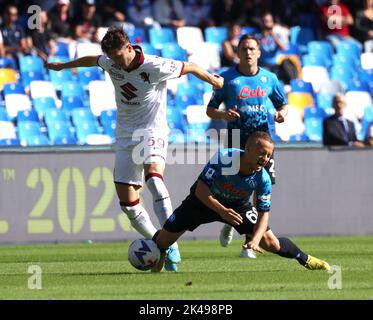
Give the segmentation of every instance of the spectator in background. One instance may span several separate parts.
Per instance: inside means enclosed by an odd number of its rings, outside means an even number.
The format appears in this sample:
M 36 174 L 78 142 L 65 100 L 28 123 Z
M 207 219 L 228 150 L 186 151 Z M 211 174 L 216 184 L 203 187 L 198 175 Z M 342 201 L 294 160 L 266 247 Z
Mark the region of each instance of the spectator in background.
M 241 6 L 241 2 L 238 0 L 217 0 L 212 3 L 211 12 L 211 17 L 214 25 L 219 26 L 228 26 L 233 22 L 231 21 L 236 21 L 240 18 L 242 10 Z
M 56 4 L 51 10 L 48 15 L 49 15 L 49 19 L 52 33 L 54 37 L 59 38 L 71 38 L 71 29 L 70 6 L 70 0 L 57 0 Z
M 346 146 L 363 147 L 364 145 L 362 142 L 358 141 L 356 136 L 354 123 L 344 117 L 346 106 L 347 106 L 344 94 L 338 93 L 333 99 L 333 107 L 335 111 L 335 114 L 327 118 L 323 122 L 323 144 L 326 146 Z
M 373 146 L 373 121 L 371 122 L 370 122 L 367 128 L 365 136 L 364 143 L 368 146 Z
M 97 32 L 99 27 L 103 24 L 100 16 L 96 12 L 96 2 L 93 0 L 86 0 L 82 2 L 81 13 L 76 16 L 72 24 L 73 26 L 73 33 L 76 40 L 82 42 L 99 42 L 98 36 Z
M 43 10 L 40 15 L 41 19 L 41 23 L 40 27 L 33 30 L 31 30 L 29 39 L 30 43 L 29 45 L 46 63 L 49 56 L 54 56 L 56 52 L 56 44 L 51 32 L 47 12 Z
M 238 63 L 239 63 L 238 50 L 238 45 L 241 33 L 241 27 L 239 23 L 233 23 L 229 26 L 228 33 L 228 38 L 224 41 L 222 45 L 221 60 L 221 65 L 225 67 L 233 66 Z
M 350 36 L 350 26 L 354 25 L 354 20 L 348 8 L 342 3 L 338 0 L 329 0 L 326 5 L 321 5 L 321 13 L 322 31 L 326 39 L 332 43 L 334 47 L 342 40 L 347 40 L 359 42 Z
M 152 26 L 154 23 L 153 13 L 152 9 L 152 4 L 150 0 L 130 0 L 127 4 L 126 10 L 128 19 L 128 22 L 131 23 L 136 27 L 142 27 L 144 28 Z
M 20 26 L 15 24 L 18 18 L 18 10 L 16 6 L 12 4 L 10 4 L 5 7 L 3 19 L 3 23 L 1 27 L 1 31 L 3 40 L 5 55 L 6 56 L 17 58 L 17 54 L 30 54 L 30 48 L 27 41 L 26 36 L 25 30 Z
M 373 0 L 365 0 L 365 5 L 364 9 L 357 12 L 356 19 L 355 29 L 356 29 L 358 39 L 363 43 L 365 48 L 365 52 L 373 52 Z
M 97 9 L 96 11 L 100 14 L 102 21 L 102 25 L 108 27 L 120 27 L 126 21 L 125 2 L 116 0 L 100 0 L 96 1 Z
M 262 25 L 261 18 L 263 14 L 264 13 L 269 11 L 269 8 L 268 1 L 258 0 L 242 0 L 242 5 L 240 13 L 240 19 L 239 19 L 241 26 L 250 26 L 255 28 L 260 31 Z
M 182 27 L 186 25 L 184 7 L 182 1 L 178 0 L 155 0 L 153 4 L 154 19 L 164 27 L 168 27 L 177 28 Z
M 195 26 L 204 29 L 204 28 L 212 25 L 212 21 L 210 17 L 211 7 L 210 0 L 185 0 L 184 2 L 185 18 L 187 26 Z

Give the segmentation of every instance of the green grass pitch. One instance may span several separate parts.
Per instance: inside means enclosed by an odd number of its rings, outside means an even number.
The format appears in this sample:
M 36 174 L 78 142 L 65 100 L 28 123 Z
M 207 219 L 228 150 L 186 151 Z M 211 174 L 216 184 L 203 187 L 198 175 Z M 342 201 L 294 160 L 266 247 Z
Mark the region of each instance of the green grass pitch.
M 325 271 L 309 271 L 295 261 L 267 253 L 260 255 L 256 260 L 239 258 L 241 240 L 236 240 L 227 248 L 220 247 L 218 240 L 200 241 L 179 241 L 183 259 L 177 273 L 164 272 L 159 274 L 138 271 L 131 267 L 127 259 L 128 242 L 118 243 L 69 244 L 14 246 L 0 246 L 0 299 L 121 299 L 140 300 L 157 299 L 161 300 L 178 299 L 202 299 L 206 300 L 253 299 L 373 299 L 373 237 L 298 237 L 293 239 L 305 252 L 326 260 L 331 264 L 341 268 L 342 289 L 328 289 L 328 283 L 334 283 L 330 278 L 337 273 L 330 274 Z M 28 288 L 29 279 L 33 275 L 27 272 L 30 265 L 38 265 L 41 269 L 41 290 Z

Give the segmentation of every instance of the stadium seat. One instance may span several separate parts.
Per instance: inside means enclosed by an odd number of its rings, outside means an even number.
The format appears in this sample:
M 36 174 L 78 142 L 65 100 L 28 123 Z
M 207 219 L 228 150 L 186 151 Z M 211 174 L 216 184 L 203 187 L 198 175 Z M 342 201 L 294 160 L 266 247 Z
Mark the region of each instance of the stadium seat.
M 362 69 L 366 70 L 370 70 L 373 69 L 373 52 L 364 52 L 366 53 L 362 53 L 360 59 Z
M 349 120 L 361 119 L 363 118 L 365 110 L 367 106 L 371 106 L 373 103 L 372 98 L 369 92 L 363 91 L 348 91 L 345 96 L 347 105 L 346 110 L 346 118 L 351 119 Z
M 158 27 L 153 27 L 149 29 L 149 36 L 150 44 L 156 49 L 162 49 L 163 45 L 170 42 L 175 43 L 176 39 L 174 33 L 172 29 L 167 27 L 157 28 Z
M 256 27 L 248 26 L 242 26 L 241 29 L 241 36 L 244 35 L 248 34 L 251 35 L 258 33 L 260 30 L 259 31 Z
M 81 123 L 91 122 L 96 124 L 97 126 L 97 120 L 95 116 L 91 111 L 89 108 L 77 108 L 73 109 L 71 114 L 72 118 L 72 122 L 74 125 L 77 128 L 83 124 Z
M 30 86 L 30 91 L 32 99 L 39 98 L 52 97 L 56 102 L 57 98 L 57 94 L 52 82 L 48 81 L 37 80 L 35 81 L 31 81 Z
M 335 80 L 341 83 L 341 84 L 345 91 L 346 90 L 348 89 L 349 84 L 354 77 L 355 75 L 354 71 L 352 69 L 348 69 L 339 67 L 333 67 L 330 72 L 330 79 Z
M 219 50 L 215 44 L 211 43 L 206 43 L 202 42 L 197 46 L 190 48 L 191 52 L 190 56 L 188 57 L 188 61 L 193 62 L 203 68 L 207 70 L 215 72 L 220 69 L 221 65 Z
M 56 108 L 56 104 L 54 99 L 51 97 L 43 97 L 41 98 L 36 98 L 32 100 L 32 105 L 33 103 L 34 108 L 37 112 L 38 113 L 39 119 L 44 119 L 45 114 L 47 109 L 54 109 Z
M 22 84 L 20 83 L 5 83 L 4 86 L 3 90 L 4 96 L 10 94 L 25 94 L 25 90 Z
M 27 94 L 7 94 L 5 97 L 5 104 L 7 112 L 10 118 L 13 119 L 17 116 L 18 112 L 24 110 L 31 110 L 32 107 L 31 102 Z
M 39 118 L 37 111 L 33 109 L 29 110 L 23 110 L 18 112 L 17 115 L 17 124 L 18 124 L 23 121 L 33 121 L 39 124 L 40 121 Z
M 199 85 L 197 82 L 193 81 L 184 81 L 186 82 L 182 82 L 178 83 L 177 88 L 177 94 L 180 95 L 193 95 L 197 97 L 201 97 L 203 93 L 203 87 L 199 86 Z
M 77 75 L 79 83 L 82 85 L 84 90 L 88 90 L 88 86 L 91 81 L 98 80 L 102 80 L 102 74 L 99 68 L 97 67 L 89 67 L 85 68 L 77 68 Z
M 29 89 L 30 85 L 31 82 L 34 81 L 40 80 L 44 81 L 45 79 L 43 72 L 39 71 L 27 71 L 21 73 L 22 85 L 23 83 L 24 88 Z
M 0 68 L 0 91 L 2 91 L 5 83 L 16 83 L 18 79 L 17 73 L 16 70 L 8 68 Z
M 102 52 L 101 47 L 98 43 L 84 42 L 80 42 L 82 43 L 78 43 L 76 47 L 76 57 L 79 58 L 85 56 L 89 56 L 102 55 Z
M 77 108 L 84 108 L 84 104 L 82 99 L 81 97 L 73 96 L 69 96 L 65 97 L 62 97 L 62 109 L 69 115 L 72 111 L 73 110 Z
M 97 36 L 99 41 L 101 42 L 103 38 L 107 32 L 109 28 L 110 27 L 99 27 L 97 31 Z M 124 31 L 128 32 L 127 30 Z
M 182 48 L 186 50 L 188 55 L 191 54 L 195 53 L 197 51 L 201 51 L 201 47 L 200 46 L 205 43 L 204 42 L 203 34 L 200 28 L 196 27 L 191 27 L 187 26 L 185 27 L 181 27 L 177 28 L 176 33 L 177 37 L 177 41 Z
M 335 94 L 331 92 L 327 93 L 319 93 L 316 98 L 317 100 L 317 107 L 326 110 L 324 109 L 329 109 L 333 108 L 332 103 Z
M 304 110 L 304 120 L 310 118 L 319 118 L 323 119 L 327 117 L 328 115 L 325 111 L 324 109 L 315 107 L 306 107 Z
M 185 61 L 187 60 L 187 55 L 184 49 L 175 42 L 176 43 L 166 43 L 162 46 L 161 51 L 161 53 L 162 57 L 176 60 Z
M 302 68 L 303 80 L 303 81 L 311 83 L 314 90 L 317 94 L 319 92 L 324 83 L 329 81 L 329 75 L 327 70 L 325 67 L 317 66 L 305 66 Z
M 27 55 L 20 55 L 19 59 L 20 69 L 22 73 L 31 71 L 38 72 L 42 72 L 45 70 L 43 61 L 39 56 Z
M 141 43 L 140 45 L 142 49 L 145 54 L 154 55 L 160 56 L 161 55 L 161 51 L 160 50 L 155 48 L 149 43 Z
M 55 121 L 53 122 L 48 124 L 48 132 L 49 138 L 53 145 L 58 139 L 64 139 L 62 138 L 70 139 L 74 139 L 75 137 L 73 132 L 73 128 L 65 121 Z
M 182 110 L 176 107 L 167 107 L 166 114 L 167 122 L 170 129 L 177 129 L 181 131 L 184 131 L 185 125 L 183 117 Z
M 15 147 L 20 146 L 20 142 L 19 139 L 15 138 L 11 138 L 13 139 L 0 139 L 0 147 L 10 146 L 14 146 Z
M 16 129 L 13 123 L 9 121 L 0 121 L 0 139 L 16 139 L 17 137 L 16 133 Z
M 25 146 L 47 146 L 51 144 L 48 138 L 44 135 L 40 134 L 41 135 L 31 135 L 26 137 L 24 143 L 25 141 Z
M 359 69 L 360 63 L 358 60 L 354 59 L 352 59 L 343 55 L 335 54 L 332 58 L 332 68 L 339 68 L 344 69 L 350 71 L 354 71 Z
M 368 92 L 370 91 L 368 83 L 363 81 L 357 80 L 356 78 L 349 81 L 347 88 L 347 91 L 363 91 Z
M 146 32 L 143 27 L 134 27 L 136 28 L 131 28 L 127 33 L 131 43 L 134 44 L 140 44 L 144 42 L 148 42 L 148 40 Z
M 16 62 L 14 59 L 15 58 L 7 57 L 1 57 L 0 60 L 0 68 L 8 68 L 16 70 L 18 69 Z
M 288 95 L 288 102 L 289 104 L 297 109 L 301 117 L 303 117 L 304 113 L 304 108 L 307 107 L 314 106 L 314 100 L 312 95 L 308 93 L 302 93 L 290 92 Z
M 321 55 L 305 54 L 302 58 L 302 65 L 305 66 L 318 66 L 327 68 L 329 67 L 327 61 L 325 57 Z
M 108 123 L 112 121 L 116 121 L 117 115 L 117 110 L 115 109 L 111 109 L 113 110 L 105 110 L 101 112 L 100 119 L 101 124 Z
M 53 144 L 56 145 L 76 145 L 77 143 L 76 137 L 72 136 L 65 137 L 67 136 L 63 137 L 58 137 L 54 139 Z
M 206 131 L 208 128 L 210 124 L 211 120 L 206 114 L 206 108 L 202 105 L 189 105 L 185 110 L 186 119 L 187 123 L 187 127 L 189 131 L 188 134 L 192 134 L 191 130 L 192 131 L 196 129 L 200 129 Z M 194 134 L 193 137 L 195 138 Z
M 303 133 L 301 134 L 299 134 L 291 135 L 289 139 L 290 142 L 308 142 L 309 140 L 308 136 Z
M 32 121 L 23 121 L 19 123 L 18 124 L 18 137 L 21 142 L 21 145 L 26 146 L 27 144 L 27 139 L 29 136 L 33 136 L 42 135 L 40 124 L 36 122 Z
M 311 141 L 315 141 L 319 142 L 322 141 L 323 125 L 323 119 L 321 118 L 308 118 L 307 120 L 306 118 L 304 122 L 305 126 L 305 133 L 310 140 Z
M 308 93 L 314 96 L 314 91 L 311 83 L 303 81 L 304 80 L 298 79 L 294 79 L 290 81 L 291 91 L 291 92 L 304 93 Z
M 48 128 L 54 124 L 52 123 L 59 122 L 65 122 L 67 125 L 69 121 L 68 118 L 68 117 L 65 111 L 61 109 L 53 108 L 48 108 L 50 109 L 46 109 L 44 116 L 44 121 Z
M 7 111 L 2 107 L 0 107 L 0 121 L 9 121 L 11 120 L 8 115 Z
M 362 51 L 362 45 L 360 45 L 356 42 L 355 41 L 343 40 L 345 41 L 340 41 L 336 46 L 336 51 L 338 55 L 342 55 L 359 60 L 360 60 L 360 56 Z
M 58 56 L 66 57 L 70 59 L 70 55 L 69 44 L 65 42 L 57 41 L 56 42 L 56 53 L 54 53 Z
M 204 32 L 205 36 L 205 41 L 209 43 L 213 43 L 217 45 L 219 47 L 219 51 L 221 51 L 222 43 L 227 39 L 228 35 L 228 31 L 227 27 L 223 26 L 219 26 L 221 27 L 209 27 L 205 28 Z
M 193 95 L 182 95 L 177 93 L 175 97 L 175 103 L 177 108 L 181 109 L 185 109 L 188 105 L 201 104 L 202 104 L 200 98 Z
M 84 90 L 80 84 L 80 83 L 73 81 L 65 81 L 67 82 L 63 82 L 61 88 L 61 97 L 79 97 L 83 99 L 84 99 L 85 95 L 85 94 Z
M 62 90 L 62 86 L 67 82 L 69 82 L 73 81 L 73 77 L 72 72 L 70 69 L 62 69 L 64 70 L 57 71 L 53 70 L 49 70 L 50 81 L 51 81 L 55 89 L 55 90 L 60 91 Z
M 89 96 L 90 108 L 93 114 L 97 117 L 101 115 L 102 111 L 116 109 L 116 102 L 115 98 L 114 87 L 109 82 L 101 80 L 90 81 L 88 88 L 89 92 Z
M 111 136 L 104 134 L 88 134 L 86 137 L 86 144 L 91 145 L 108 145 L 112 144 L 112 140 Z
M 298 26 L 294 26 L 290 28 L 290 43 L 294 45 L 299 46 L 298 47 L 302 54 L 304 54 L 308 52 L 308 43 L 315 40 L 316 39 L 314 31 L 311 28 Z
M 79 124 L 79 126 L 76 126 L 76 134 L 78 142 L 78 143 L 82 145 L 87 144 L 87 136 L 91 135 L 92 134 L 99 134 L 101 133 L 96 123 L 96 122 L 85 121 L 81 121 Z
M 283 123 L 279 123 L 275 122 L 275 123 L 271 120 L 274 124 L 273 128 L 274 128 L 276 133 L 281 139 L 281 141 L 288 141 L 291 135 L 300 134 L 304 132 L 304 123 L 300 114 L 297 108 L 296 108 L 289 104 L 288 109 L 288 113 Z M 273 114 L 275 108 L 271 108 L 267 110 Z M 272 115 L 269 119 L 274 117 Z

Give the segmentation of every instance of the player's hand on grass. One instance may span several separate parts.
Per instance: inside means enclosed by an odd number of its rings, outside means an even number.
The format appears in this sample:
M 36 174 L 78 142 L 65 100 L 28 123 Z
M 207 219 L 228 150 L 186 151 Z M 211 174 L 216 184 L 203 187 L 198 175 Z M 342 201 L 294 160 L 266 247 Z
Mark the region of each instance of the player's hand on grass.
M 217 74 L 214 74 L 213 76 L 215 79 L 215 85 L 214 83 L 213 88 L 214 90 L 221 89 L 223 87 L 224 83 L 224 78 Z
M 59 71 L 63 69 L 63 67 L 64 63 L 62 62 L 53 62 L 51 63 L 46 63 L 45 66 L 47 69 L 56 70 L 54 71 Z
M 255 252 L 259 253 L 263 253 L 263 249 L 261 247 L 260 249 L 259 243 L 254 241 L 251 241 L 243 245 L 243 248 L 250 249 L 251 249 Z
M 234 121 L 235 120 L 239 118 L 240 118 L 240 114 L 237 111 L 237 106 L 234 106 L 226 111 L 224 116 L 224 120 L 228 122 Z
M 240 225 L 243 221 L 242 217 L 237 212 L 232 209 L 228 208 L 227 208 L 220 210 L 220 215 L 222 219 L 229 223 L 233 225 Z

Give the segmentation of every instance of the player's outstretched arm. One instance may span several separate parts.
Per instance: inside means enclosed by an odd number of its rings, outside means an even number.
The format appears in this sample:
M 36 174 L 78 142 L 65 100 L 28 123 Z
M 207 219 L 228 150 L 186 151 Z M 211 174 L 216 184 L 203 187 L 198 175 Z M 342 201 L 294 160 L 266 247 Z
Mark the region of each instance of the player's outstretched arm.
M 233 225 L 240 225 L 243 221 L 242 217 L 236 212 L 233 209 L 227 208 L 220 203 L 212 194 L 209 188 L 205 183 L 200 180 L 198 181 L 195 193 L 196 197 L 205 205 L 209 208 L 216 212 L 224 220 Z
M 78 58 L 78 59 L 63 63 L 64 62 L 58 62 L 46 63 L 45 66 L 48 69 L 59 71 L 63 69 L 75 68 L 80 67 L 90 67 L 97 66 L 97 63 L 99 56 L 83 56 L 85 57 Z
M 194 63 L 190 62 L 184 62 L 184 67 L 182 72 L 181 75 L 184 75 L 190 73 L 202 80 L 209 83 L 213 86 L 214 89 L 221 89 L 223 86 L 224 82 L 224 78 L 216 74 L 213 75 L 208 72 Z
M 207 116 L 213 119 L 218 120 L 223 120 L 229 122 L 233 121 L 239 118 L 240 118 L 240 114 L 237 111 L 237 106 L 234 106 L 234 107 L 227 110 L 221 110 L 208 106 L 206 110 L 206 112 Z
M 269 216 L 269 212 L 259 212 L 258 215 L 258 220 L 256 224 L 253 236 L 251 241 L 245 244 L 244 247 L 251 249 L 257 252 L 261 253 L 264 251 L 260 248 L 259 244 L 263 236 L 266 231 L 268 226 Z

